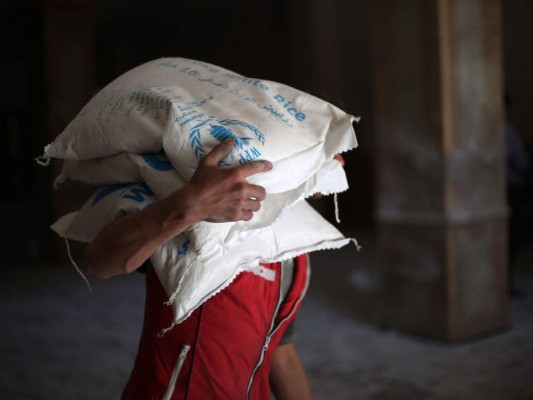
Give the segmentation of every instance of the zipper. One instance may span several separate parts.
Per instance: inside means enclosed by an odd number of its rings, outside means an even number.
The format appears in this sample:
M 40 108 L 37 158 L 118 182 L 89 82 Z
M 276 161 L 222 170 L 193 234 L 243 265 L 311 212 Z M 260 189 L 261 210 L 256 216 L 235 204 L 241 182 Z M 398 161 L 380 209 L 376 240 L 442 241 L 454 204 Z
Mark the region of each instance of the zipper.
M 190 345 L 184 345 L 179 355 L 174 368 L 169 384 L 165 393 L 162 400 L 170 400 L 172 396 L 175 389 L 175 386 L 184 362 L 186 358 L 187 354 L 191 347 Z
M 253 371 L 247 388 L 246 399 L 248 400 L 249 398 L 254 379 L 256 374 L 264 360 L 266 351 L 268 350 L 269 344 L 271 339 L 283 324 L 286 320 L 290 319 L 295 312 L 297 307 L 301 302 L 305 296 L 309 283 L 310 276 L 309 271 L 309 261 L 307 265 L 306 281 L 301 294 L 293 306 L 289 314 L 279 322 L 279 324 L 274 328 L 275 320 L 282 302 L 282 288 L 283 268 L 280 268 L 280 280 L 278 302 L 266 337 L 261 352 L 259 359 Z

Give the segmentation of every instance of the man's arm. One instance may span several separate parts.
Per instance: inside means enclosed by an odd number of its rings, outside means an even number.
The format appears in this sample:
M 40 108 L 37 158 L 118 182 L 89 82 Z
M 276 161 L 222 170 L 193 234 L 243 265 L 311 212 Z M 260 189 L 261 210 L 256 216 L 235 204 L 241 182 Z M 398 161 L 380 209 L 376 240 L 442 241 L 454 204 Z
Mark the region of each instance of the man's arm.
M 292 343 L 279 345 L 274 353 L 272 361 L 271 370 L 269 377 L 271 390 L 277 400 L 312 400 L 312 393 L 302 364 Z
M 88 273 L 100 278 L 108 278 L 118 274 L 132 272 L 143 264 L 159 246 L 199 221 L 222 222 L 249 220 L 253 217 L 253 212 L 259 211 L 261 202 L 267 196 L 263 187 L 246 183 L 246 178 L 257 173 L 269 171 L 273 165 L 267 161 L 255 161 L 240 167 L 229 169 L 222 169 L 218 165 L 232 150 L 233 140 L 229 139 L 215 147 L 200 163 L 189 183 L 147 209 L 121 218 L 107 225 L 84 251 L 84 266 Z

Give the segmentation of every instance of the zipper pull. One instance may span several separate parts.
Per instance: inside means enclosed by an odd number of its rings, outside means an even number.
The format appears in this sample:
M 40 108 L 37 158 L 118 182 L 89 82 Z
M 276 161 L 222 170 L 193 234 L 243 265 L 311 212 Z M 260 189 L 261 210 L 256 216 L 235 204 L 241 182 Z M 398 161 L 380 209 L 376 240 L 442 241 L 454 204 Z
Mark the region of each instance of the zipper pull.
M 187 354 L 190 349 L 191 346 L 189 345 L 184 345 L 180 353 L 179 358 L 181 359 L 185 359 Z
M 269 343 L 271 339 L 271 336 L 267 336 L 264 344 L 263 349 L 264 351 L 268 351 L 267 350 L 269 346 Z

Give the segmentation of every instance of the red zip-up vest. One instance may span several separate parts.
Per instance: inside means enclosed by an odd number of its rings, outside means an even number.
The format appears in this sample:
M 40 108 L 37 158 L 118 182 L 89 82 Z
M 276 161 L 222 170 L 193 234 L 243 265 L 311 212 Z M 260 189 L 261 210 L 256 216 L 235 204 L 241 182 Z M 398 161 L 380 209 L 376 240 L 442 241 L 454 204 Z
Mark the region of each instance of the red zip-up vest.
M 262 264 L 268 278 L 249 272 L 243 272 L 225 289 L 208 300 L 192 313 L 190 317 L 160 337 L 161 332 L 172 324 L 173 314 L 171 306 L 164 305 L 168 298 L 153 269 L 149 268 L 146 275 L 146 302 L 143 331 L 134 367 L 122 396 L 122 400 L 206 400 L 210 399 L 227 400 L 270 400 L 269 372 L 273 354 L 287 326 L 296 316 L 307 288 L 309 279 L 309 268 L 307 255 L 294 258 L 294 274 L 292 283 L 285 297 L 281 302 L 281 277 L 282 269 L 280 263 Z

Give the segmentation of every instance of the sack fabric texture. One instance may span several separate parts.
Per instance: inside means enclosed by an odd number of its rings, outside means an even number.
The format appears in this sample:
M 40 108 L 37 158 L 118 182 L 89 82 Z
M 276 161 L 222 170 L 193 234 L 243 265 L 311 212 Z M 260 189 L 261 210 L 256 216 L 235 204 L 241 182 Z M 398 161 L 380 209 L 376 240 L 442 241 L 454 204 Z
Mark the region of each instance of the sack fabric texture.
M 200 160 L 215 146 L 229 137 L 234 139 L 234 150 L 219 164 L 223 168 L 231 168 L 258 159 L 265 159 L 274 163 L 271 171 L 249 177 L 248 182 L 265 187 L 268 195 L 251 221 L 213 224 L 202 221 L 163 245 L 150 259 L 174 309 L 175 324 L 181 322 L 206 300 L 229 285 L 239 273 L 263 262 L 276 262 L 315 250 L 339 248 L 351 242 L 306 203 L 305 199 L 315 193 L 331 194 L 347 191 L 348 185 L 343 168 L 334 158 L 335 154 L 349 151 L 357 146 L 353 125 L 356 118 L 324 100 L 280 83 L 248 78 L 215 65 L 183 58 L 162 58 L 145 63 L 123 74 L 97 93 L 53 142 L 46 146 L 38 162 L 46 164 L 52 159 L 63 159 L 63 167 L 55 183 L 56 187 L 69 179 L 105 187 L 98 190 L 79 211 L 62 217 L 52 227 L 61 237 L 91 242 L 105 224 L 127 213 L 139 211 L 183 186 L 192 176 Z

